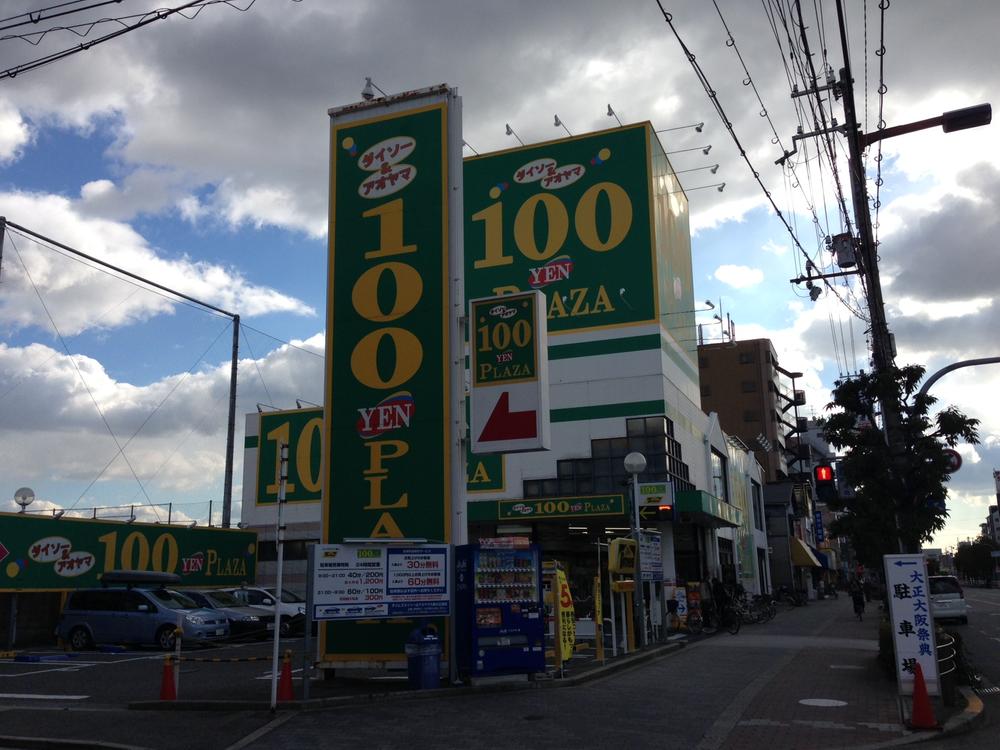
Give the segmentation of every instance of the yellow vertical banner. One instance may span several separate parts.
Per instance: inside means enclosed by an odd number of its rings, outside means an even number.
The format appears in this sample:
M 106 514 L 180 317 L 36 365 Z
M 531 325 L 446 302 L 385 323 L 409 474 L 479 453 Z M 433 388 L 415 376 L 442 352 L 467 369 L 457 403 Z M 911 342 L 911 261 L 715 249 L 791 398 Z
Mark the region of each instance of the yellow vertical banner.
M 595 632 L 595 654 L 597 659 L 603 663 L 605 659 L 604 649 L 602 585 L 600 576 L 594 577 L 593 594 L 594 607 L 593 616 Z
M 559 645 L 559 654 L 563 662 L 569 660 L 574 652 L 576 636 L 575 613 L 570 589 L 565 571 L 558 569 L 556 575 L 558 591 L 555 598 Z

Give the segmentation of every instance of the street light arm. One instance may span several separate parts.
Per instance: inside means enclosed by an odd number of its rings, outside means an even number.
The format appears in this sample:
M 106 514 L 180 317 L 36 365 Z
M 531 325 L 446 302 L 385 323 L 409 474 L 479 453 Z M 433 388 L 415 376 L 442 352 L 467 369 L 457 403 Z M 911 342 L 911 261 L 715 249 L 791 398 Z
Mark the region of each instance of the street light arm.
M 995 363 L 1000 363 L 1000 356 L 991 357 L 967 360 L 956 362 L 937 371 L 926 380 L 920 389 L 917 394 L 917 398 L 923 397 L 934 383 L 946 374 L 954 370 L 966 367 Z
M 990 124 L 992 117 L 991 104 L 986 103 L 946 112 L 939 116 L 878 131 L 861 135 L 862 149 L 874 143 L 897 136 L 935 127 L 940 125 L 946 133 Z

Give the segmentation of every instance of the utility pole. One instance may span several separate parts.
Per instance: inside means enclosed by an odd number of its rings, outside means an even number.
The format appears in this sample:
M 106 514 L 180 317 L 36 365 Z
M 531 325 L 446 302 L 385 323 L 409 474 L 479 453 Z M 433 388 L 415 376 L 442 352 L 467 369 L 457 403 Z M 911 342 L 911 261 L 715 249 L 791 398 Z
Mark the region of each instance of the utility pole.
M 845 119 L 845 135 L 848 143 L 850 180 L 851 184 L 853 209 L 858 232 L 858 260 L 859 270 L 866 284 L 873 358 L 873 372 L 880 380 L 894 365 L 894 345 L 885 314 L 862 158 L 862 133 L 857 119 L 849 54 L 842 0 L 837 0 L 836 6 L 844 61 L 844 66 L 839 72 Z M 901 422 L 900 405 L 896 393 L 883 394 L 881 403 L 885 438 L 892 462 L 901 482 L 905 482 L 906 473 L 904 449 L 900 428 Z M 899 511 L 901 497 L 890 498 L 894 508 L 898 552 L 903 553 L 908 551 L 900 533 L 901 529 Z

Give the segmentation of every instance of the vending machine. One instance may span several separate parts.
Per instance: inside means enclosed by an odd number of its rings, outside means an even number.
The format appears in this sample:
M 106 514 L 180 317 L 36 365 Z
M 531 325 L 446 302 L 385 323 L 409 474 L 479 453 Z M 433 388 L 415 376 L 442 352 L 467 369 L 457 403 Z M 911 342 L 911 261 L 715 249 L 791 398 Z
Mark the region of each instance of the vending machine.
M 544 618 L 540 580 L 540 552 L 538 546 L 499 539 L 476 544 L 456 547 L 456 646 L 459 672 L 464 677 L 541 672 L 545 670 L 545 643 Z

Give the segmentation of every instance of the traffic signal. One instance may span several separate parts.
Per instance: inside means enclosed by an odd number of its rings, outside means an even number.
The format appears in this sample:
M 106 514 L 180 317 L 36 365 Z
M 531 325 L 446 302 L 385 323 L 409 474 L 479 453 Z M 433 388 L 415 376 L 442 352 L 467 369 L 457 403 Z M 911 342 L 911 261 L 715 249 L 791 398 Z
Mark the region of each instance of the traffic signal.
M 660 521 L 674 521 L 674 508 L 672 503 L 661 503 L 657 508 L 657 519 Z
M 833 467 L 829 464 L 819 464 L 814 467 L 813 474 L 814 484 L 816 491 L 817 499 L 821 502 L 828 503 L 837 499 L 837 491 L 834 476 Z

